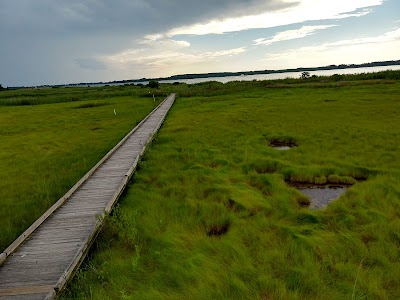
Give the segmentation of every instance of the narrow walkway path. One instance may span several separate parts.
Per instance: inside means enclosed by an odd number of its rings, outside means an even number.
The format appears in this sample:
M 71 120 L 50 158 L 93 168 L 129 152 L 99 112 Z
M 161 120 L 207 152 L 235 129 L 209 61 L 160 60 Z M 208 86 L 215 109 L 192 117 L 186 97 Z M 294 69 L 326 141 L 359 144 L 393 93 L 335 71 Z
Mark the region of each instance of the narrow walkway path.
M 109 213 L 125 187 L 136 167 L 139 159 L 156 131 L 158 130 L 175 99 L 175 95 L 173 93 L 133 130 L 90 171 L 62 198 L 37 221 L 20 237 L 0 255 L 0 262 L 4 262 L 0 269 L 0 299 L 19 299 L 24 300 L 53 299 L 69 280 L 84 258 L 101 225 L 100 217 L 105 213 Z

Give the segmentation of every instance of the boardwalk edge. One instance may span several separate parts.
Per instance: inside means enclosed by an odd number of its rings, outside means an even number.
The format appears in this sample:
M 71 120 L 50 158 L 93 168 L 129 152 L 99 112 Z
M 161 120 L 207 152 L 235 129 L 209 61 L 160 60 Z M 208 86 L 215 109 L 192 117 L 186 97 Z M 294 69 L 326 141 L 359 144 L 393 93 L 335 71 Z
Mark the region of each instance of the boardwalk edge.
M 57 283 L 52 291 L 46 296 L 45 300 L 52 300 L 57 298 L 63 290 L 70 279 L 72 278 L 79 267 L 84 260 L 91 247 L 93 243 L 100 231 L 103 225 L 103 221 L 105 216 L 109 214 L 116 203 L 122 194 L 130 179 L 134 173 L 139 163 L 140 159 L 143 155 L 159 130 L 163 123 L 168 113 L 168 111 L 160 121 L 156 128 L 144 146 L 140 154 L 136 158 L 130 170 L 125 174 L 125 178 L 121 184 L 118 188 L 111 201 L 107 205 L 104 210 L 102 215 L 99 218 L 90 237 L 89 237 L 81 247 L 77 254 L 68 268 L 60 279 Z M 175 94 L 172 94 L 166 98 L 160 105 L 164 103 L 170 97 L 175 97 Z
M 175 94 L 171 94 L 166 98 L 158 105 L 138 124 L 116 145 L 91 169 L 63 196 L 40 217 L 25 231 L 9 246 L 0 254 L 0 267 L 4 264 L 9 256 L 16 251 L 17 248 L 26 241 L 35 230 L 51 215 L 64 204 L 83 183 L 105 162 L 126 140 L 163 104 L 171 97 L 175 97 Z M 165 118 L 164 116 L 156 130 L 157 132 Z M 144 150 L 146 148 L 148 144 L 146 144 Z M 139 155 L 140 157 L 144 151 Z M 54 299 L 53 297 L 48 299 Z M 132 169 L 134 172 L 135 168 Z M 136 165 L 138 163 L 135 161 Z M 111 205 L 110 209 L 113 207 Z M 130 178 L 131 174 L 128 179 Z

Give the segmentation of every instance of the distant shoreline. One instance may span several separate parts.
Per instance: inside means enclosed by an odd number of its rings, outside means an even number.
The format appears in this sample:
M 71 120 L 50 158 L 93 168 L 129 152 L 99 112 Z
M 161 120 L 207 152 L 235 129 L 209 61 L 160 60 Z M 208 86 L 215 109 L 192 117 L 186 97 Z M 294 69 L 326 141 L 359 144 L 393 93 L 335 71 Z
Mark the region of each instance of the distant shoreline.
M 154 80 L 157 81 L 174 81 L 205 78 L 226 77 L 256 75 L 273 74 L 297 72 L 307 72 L 329 70 L 337 70 L 357 68 L 361 68 L 385 66 L 389 66 L 400 65 L 400 60 L 385 61 L 358 64 L 348 64 L 332 65 L 317 67 L 304 67 L 288 69 L 272 70 L 259 70 L 253 71 L 231 72 L 214 72 L 210 73 L 188 74 L 174 75 L 169 77 L 147 78 L 102 82 L 85 82 L 68 84 L 50 85 L 42 85 L 36 87 L 51 87 L 74 86 L 82 86 L 116 84 L 124 84 L 137 83 Z M 12 88 L 23 88 L 24 86 L 19 87 L 9 87 Z
M 190 74 L 176 75 L 168 77 L 163 78 L 149 79 L 144 80 L 172 80 L 187 79 L 202 78 L 223 77 L 247 75 L 259 75 L 268 74 L 285 73 L 311 71 L 331 70 L 342 69 L 359 68 L 374 67 L 383 66 L 400 65 L 400 60 L 395 61 L 389 61 L 377 62 L 358 64 L 352 64 L 348 65 L 344 64 L 338 65 L 333 65 L 318 67 L 304 67 L 288 69 L 272 70 L 247 71 L 241 72 L 220 72 L 212 73 Z M 142 79 L 137 81 L 144 81 Z

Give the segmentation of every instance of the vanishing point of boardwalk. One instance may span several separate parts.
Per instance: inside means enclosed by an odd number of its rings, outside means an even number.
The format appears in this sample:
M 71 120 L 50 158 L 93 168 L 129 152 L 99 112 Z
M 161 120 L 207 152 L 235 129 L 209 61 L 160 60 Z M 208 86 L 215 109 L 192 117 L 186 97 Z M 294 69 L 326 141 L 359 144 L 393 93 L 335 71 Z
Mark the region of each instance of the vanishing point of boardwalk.
M 135 128 L 63 197 L 39 219 L 20 237 L 0 255 L 0 265 L 3 260 L 3 263 L 0 267 L 0 300 L 11 299 L 31 300 L 35 299 L 53 299 L 65 285 L 84 258 L 100 226 L 100 216 L 110 211 L 125 187 L 147 145 L 159 128 L 175 99 L 176 95 L 172 94 Z

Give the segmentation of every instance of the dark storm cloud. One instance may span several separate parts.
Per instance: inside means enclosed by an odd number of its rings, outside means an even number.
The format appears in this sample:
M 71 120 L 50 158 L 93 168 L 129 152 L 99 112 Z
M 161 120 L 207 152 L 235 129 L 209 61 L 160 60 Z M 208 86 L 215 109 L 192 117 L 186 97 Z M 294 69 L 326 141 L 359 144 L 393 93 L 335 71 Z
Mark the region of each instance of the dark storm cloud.
M 289 4 L 279 0 L 206 0 L 198 1 L 176 0 L 82 0 L 71 0 L 67 1 L 57 0 L 3 0 L 0 5 L 0 24 L 4 32 L 12 33 L 47 34 L 83 34 L 97 32 L 129 33 L 135 35 L 164 31 L 177 26 L 187 25 L 212 19 L 220 19 L 239 16 L 256 14 L 266 11 L 273 11 L 283 9 L 295 5 L 293 2 Z
M 23 85 L 48 84 L 76 81 L 85 76 L 82 80 L 104 80 L 104 76 L 110 77 L 112 73 L 97 58 L 98 56 L 109 55 L 137 46 L 136 41 L 148 34 L 164 33 L 171 29 L 181 26 L 218 19 L 255 14 L 283 9 L 294 5 L 282 0 L 209 0 L 193 1 L 179 0 L 0 0 L 0 83 L 8 85 Z

